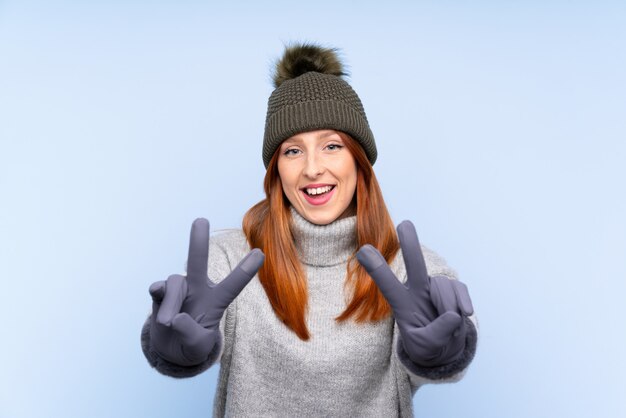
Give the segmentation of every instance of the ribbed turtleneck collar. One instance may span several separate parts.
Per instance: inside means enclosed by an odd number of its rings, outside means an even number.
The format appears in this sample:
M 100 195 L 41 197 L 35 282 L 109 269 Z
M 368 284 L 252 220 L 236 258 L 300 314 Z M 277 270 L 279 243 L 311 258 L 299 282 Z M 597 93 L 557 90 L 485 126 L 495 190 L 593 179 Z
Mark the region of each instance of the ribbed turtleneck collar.
M 333 222 L 327 225 L 317 225 L 310 222 L 304 218 L 290 205 L 290 209 L 293 221 L 293 231 L 300 260 L 305 264 L 313 266 L 331 266 L 345 262 L 354 251 L 356 247 L 356 216 L 347 217 Z

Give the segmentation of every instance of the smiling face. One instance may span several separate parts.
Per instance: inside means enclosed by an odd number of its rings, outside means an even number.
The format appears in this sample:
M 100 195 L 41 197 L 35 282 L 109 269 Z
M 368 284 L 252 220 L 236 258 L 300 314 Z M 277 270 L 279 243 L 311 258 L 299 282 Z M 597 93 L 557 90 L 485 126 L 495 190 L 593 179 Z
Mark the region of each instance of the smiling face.
M 281 144 L 277 163 L 283 190 L 291 204 L 298 213 L 310 222 L 319 225 L 326 225 L 338 219 L 356 214 L 353 198 L 355 193 L 357 180 L 357 169 L 355 159 L 345 145 L 341 137 L 333 130 L 318 130 L 301 133 L 290 137 Z

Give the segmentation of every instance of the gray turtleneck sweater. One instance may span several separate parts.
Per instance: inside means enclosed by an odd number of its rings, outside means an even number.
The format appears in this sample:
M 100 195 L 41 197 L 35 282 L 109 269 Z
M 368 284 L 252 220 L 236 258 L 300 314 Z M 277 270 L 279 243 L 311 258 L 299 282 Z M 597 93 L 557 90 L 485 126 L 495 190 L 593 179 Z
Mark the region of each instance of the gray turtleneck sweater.
M 348 257 L 356 250 L 355 231 L 356 217 L 348 217 L 324 226 L 309 223 L 292 208 L 296 245 L 307 275 L 309 298 L 309 311 L 307 322 L 311 336 L 310 341 L 302 341 L 277 318 L 257 277 L 253 278 L 227 309 L 220 324 L 222 339 L 206 362 L 196 367 L 181 367 L 163 360 L 150 348 L 148 320 L 142 329 L 142 346 L 149 363 L 163 374 L 175 377 L 192 377 L 220 362 L 219 380 L 214 402 L 213 417 L 283 417 L 308 416 L 413 417 L 412 397 L 420 385 L 427 383 L 454 382 L 462 377 L 475 352 L 477 337 L 474 316 L 467 320 L 470 324 L 465 352 L 460 360 L 448 366 L 437 368 L 422 368 L 411 362 L 397 345 L 398 329 L 392 317 L 374 324 L 357 324 L 351 320 L 339 325 L 333 319 L 343 311 L 350 295 L 343 293 Z M 234 230 L 210 237 L 208 276 L 214 282 L 220 282 L 250 250 L 242 230 Z M 456 275 L 436 253 L 422 246 L 429 276 L 443 275 L 455 280 Z M 407 280 L 401 250 L 390 266 L 402 282 Z

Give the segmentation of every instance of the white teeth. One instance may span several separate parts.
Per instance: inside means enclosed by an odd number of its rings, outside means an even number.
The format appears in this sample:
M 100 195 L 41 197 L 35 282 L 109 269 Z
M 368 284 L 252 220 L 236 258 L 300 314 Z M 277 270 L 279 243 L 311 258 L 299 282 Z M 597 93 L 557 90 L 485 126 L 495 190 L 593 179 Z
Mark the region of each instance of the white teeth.
M 309 195 L 315 195 L 327 192 L 331 190 L 333 186 L 323 186 L 325 187 L 313 188 L 307 188 L 306 191 Z

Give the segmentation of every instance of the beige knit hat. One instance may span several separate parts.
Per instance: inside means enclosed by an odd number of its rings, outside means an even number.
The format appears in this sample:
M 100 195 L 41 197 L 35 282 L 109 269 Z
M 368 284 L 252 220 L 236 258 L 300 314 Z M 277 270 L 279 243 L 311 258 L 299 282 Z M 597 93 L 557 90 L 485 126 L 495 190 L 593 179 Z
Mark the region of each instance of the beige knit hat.
M 361 144 L 372 166 L 376 160 L 377 152 L 374 137 L 369 126 L 363 106 L 357 94 L 342 77 L 346 74 L 334 48 L 324 48 L 316 44 L 302 43 L 287 47 L 282 58 L 277 63 L 273 78 L 275 89 L 269 97 L 265 128 L 263 148 L 263 161 L 266 168 L 275 152 L 284 140 L 298 133 L 318 129 L 333 129 L 347 133 Z

